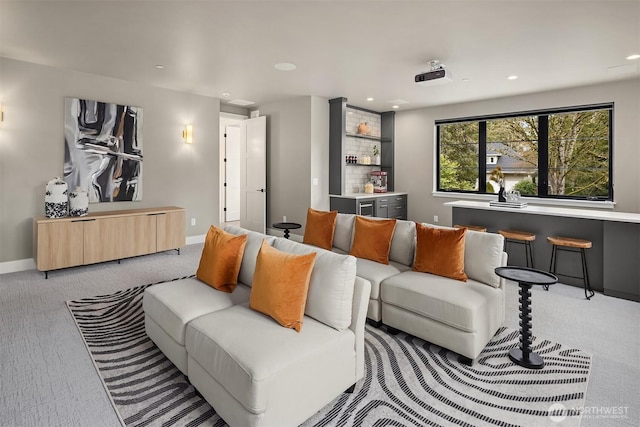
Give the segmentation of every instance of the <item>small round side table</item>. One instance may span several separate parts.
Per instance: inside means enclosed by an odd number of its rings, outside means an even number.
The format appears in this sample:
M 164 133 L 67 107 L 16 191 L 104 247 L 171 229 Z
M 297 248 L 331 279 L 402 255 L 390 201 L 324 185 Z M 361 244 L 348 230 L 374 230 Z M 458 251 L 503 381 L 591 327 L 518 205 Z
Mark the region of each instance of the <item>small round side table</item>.
M 290 235 L 289 231 L 294 229 L 298 229 L 301 228 L 301 224 L 296 223 L 292 222 L 278 222 L 280 223 L 275 223 L 272 225 L 274 228 L 284 230 L 284 237 L 288 240 Z
M 520 348 L 512 348 L 509 352 L 509 358 L 514 362 L 526 368 L 533 369 L 540 369 L 544 366 L 544 362 L 543 358 L 531 350 L 532 342 L 532 337 L 531 330 L 532 326 L 531 307 L 531 287 L 535 285 L 548 286 L 556 283 L 558 279 L 556 275 L 542 271 L 524 267 L 499 267 L 495 269 L 495 273 L 499 276 L 506 279 L 518 282 L 520 289 L 519 294 L 521 327 L 520 336 Z

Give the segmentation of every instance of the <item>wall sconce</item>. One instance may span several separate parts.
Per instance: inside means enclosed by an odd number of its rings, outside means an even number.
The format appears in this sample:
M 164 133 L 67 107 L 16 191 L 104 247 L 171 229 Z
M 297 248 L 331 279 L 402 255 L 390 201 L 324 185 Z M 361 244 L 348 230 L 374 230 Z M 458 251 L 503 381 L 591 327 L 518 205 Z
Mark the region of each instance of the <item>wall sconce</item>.
M 193 142 L 193 134 L 192 136 L 193 130 L 193 126 L 191 125 L 186 125 L 184 130 L 183 131 L 183 138 L 187 144 L 192 144 Z

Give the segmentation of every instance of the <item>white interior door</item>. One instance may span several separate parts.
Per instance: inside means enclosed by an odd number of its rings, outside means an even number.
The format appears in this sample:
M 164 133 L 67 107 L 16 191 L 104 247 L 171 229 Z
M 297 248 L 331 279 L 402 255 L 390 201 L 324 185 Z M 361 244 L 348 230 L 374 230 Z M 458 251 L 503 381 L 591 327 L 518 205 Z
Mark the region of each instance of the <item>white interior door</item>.
M 266 116 L 243 120 L 240 125 L 240 227 L 266 234 Z
M 225 192 L 225 222 L 236 221 L 240 220 L 240 125 L 230 125 L 225 127 L 225 151 L 226 155 L 225 168 L 225 184 L 224 188 Z

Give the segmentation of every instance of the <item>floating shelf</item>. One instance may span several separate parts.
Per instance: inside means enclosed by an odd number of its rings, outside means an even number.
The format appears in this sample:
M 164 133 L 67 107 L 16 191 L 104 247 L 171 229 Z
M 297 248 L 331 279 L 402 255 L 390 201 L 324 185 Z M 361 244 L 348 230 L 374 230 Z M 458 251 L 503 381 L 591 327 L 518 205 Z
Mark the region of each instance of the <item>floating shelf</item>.
M 391 142 L 391 138 L 383 138 L 376 136 L 365 135 L 359 134 L 349 133 L 344 134 L 348 137 L 352 137 L 357 138 L 370 140 L 382 142 Z
M 350 163 L 346 162 L 344 163 L 348 166 L 363 166 L 376 167 L 380 167 L 383 165 L 379 164 L 375 164 L 371 163 L 372 164 L 356 163 Z

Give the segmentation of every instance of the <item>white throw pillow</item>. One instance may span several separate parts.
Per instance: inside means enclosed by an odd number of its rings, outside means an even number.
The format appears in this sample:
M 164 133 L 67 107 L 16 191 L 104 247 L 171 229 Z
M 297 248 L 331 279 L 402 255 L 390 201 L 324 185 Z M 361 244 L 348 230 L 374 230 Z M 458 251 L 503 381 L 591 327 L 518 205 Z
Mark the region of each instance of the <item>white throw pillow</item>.
M 338 213 L 336 220 L 336 226 L 334 234 L 333 247 L 340 249 L 349 254 L 351 248 L 354 224 L 355 219 L 355 215 L 349 214 Z
M 473 231 L 468 229 L 465 235 L 465 272 L 469 278 L 496 288 L 500 287 L 500 279 L 495 273 L 495 269 L 502 266 L 502 259 L 504 240 L 502 235 L 495 233 Z
M 256 264 L 257 256 L 263 241 L 266 239 L 268 244 L 272 246 L 276 236 L 269 236 L 256 232 L 234 226 L 228 225 L 223 229 L 228 233 L 236 235 L 242 235 L 247 234 L 247 238 L 240 270 L 238 277 L 238 281 L 248 286 L 252 286 L 254 272 Z
M 278 237 L 273 245 L 277 249 L 288 253 L 299 254 L 317 253 L 311 276 L 305 310 L 305 314 L 339 331 L 349 328 L 351 321 L 353 296 L 356 273 L 356 258 L 348 255 L 342 255 L 309 245 L 299 243 Z
M 391 244 L 391 247 L 389 256 L 390 260 L 409 266 L 413 265 L 416 237 L 416 225 L 414 221 L 397 220 L 396 225 Z

